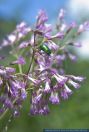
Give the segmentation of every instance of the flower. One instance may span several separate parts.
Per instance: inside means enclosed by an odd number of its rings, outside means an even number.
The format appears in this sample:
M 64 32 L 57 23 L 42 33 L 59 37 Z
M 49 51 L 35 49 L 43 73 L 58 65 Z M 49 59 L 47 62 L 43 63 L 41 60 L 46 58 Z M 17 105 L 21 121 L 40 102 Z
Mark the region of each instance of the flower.
M 64 18 L 65 12 L 65 10 L 64 9 L 60 9 L 59 16 L 59 18 L 60 20 Z
M 70 77 L 76 81 L 81 82 L 85 79 L 85 77 L 79 76 L 75 76 L 71 75 Z
M 44 10 L 40 10 L 37 17 L 36 16 L 37 21 L 36 25 L 36 29 L 42 29 L 44 27 L 42 27 L 44 24 L 48 19 L 48 18 L 45 11 Z
M 52 76 L 57 80 L 59 87 L 63 87 L 67 80 L 67 77 L 61 76 L 63 75 L 55 74 Z
M 18 48 L 20 49 L 28 47 L 30 45 L 30 41 L 25 41 L 21 43 Z
M 11 64 L 19 64 L 23 65 L 26 64 L 25 60 L 21 55 L 20 58 L 19 56 L 17 60 L 12 62 Z
M 22 22 L 16 26 L 16 30 L 15 30 L 10 34 L 6 37 L 7 38 L 3 40 L 0 47 L 1 47 L 1 50 L 4 46 L 5 47 L 9 45 L 13 45 L 22 38 L 24 38 L 28 33 L 32 31 L 30 27 L 24 22 Z
M 15 68 L 10 67 L 6 67 L 6 72 L 9 74 L 13 73 L 11 74 L 15 73 L 16 69 L 15 71 Z
M 74 54 L 70 53 L 68 53 L 68 56 L 71 61 L 76 62 L 77 58 Z
M 89 22 L 87 21 L 82 24 L 78 26 L 76 22 L 72 22 L 69 24 L 64 20 L 65 12 L 65 10 L 61 9 L 58 16 L 57 23 L 53 28 L 53 24 L 47 23 L 48 19 L 48 17 L 45 11 L 44 10 L 40 10 L 36 18 L 36 23 L 34 27 L 30 27 L 24 22 L 22 22 L 16 26 L 16 29 L 4 39 L 0 45 L 0 51 L 4 46 L 9 46 L 13 47 L 12 51 L 10 51 L 10 52 L 12 56 L 16 56 L 16 60 L 13 61 L 5 66 L 0 65 L 0 115 L 5 114 L 3 113 L 7 111 L 8 108 L 12 113 L 14 117 L 21 115 L 20 114 L 20 110 L 22 107 L 23 102 L 28 98 L 30 93 L 30 114 L 33 115 L 45 115 L 49 114 L 50 110 L 49 107 L 49 103 L 54 104 L 59 104 L 61 103 L 63 98 L 63 100 L 67 100 L 69 97 L 73 92 L 71 88 L 71 86 L 77 89 L 80 87 L 81 83 L 85 78 L 81 76 L 69 75 L 66 74 L 64 65 L 64 61 L 67 61 L 67 58 L 73 61 L 76 61 L 77 57 L 68 50 L 67 46 L 73 46 L 80 47 L 81 43 L 75 41 L 77 36 L 81 34 L 83 31 L 87 31 L 89 28 Z M 0 55 L 0 61 L 3 61 L 4 57 Z M 21 71 L 21 65 L 25 65 L 23 69 Z M 72 35 L 71 34 L 72 29 L 74 31 Z M 19 67 L 19 71 L 17 70 Z M 25 72 L 25 70 L 27 71 L 29 72 Z
M 81 42 L 71 42 L 67 44 L 74 46 L 79 47 L 83 46 L 81 44 Z
M 67 97 L 73 93 L 74 92 L 70 89 L 69 88 L 65 83 L 64 88 L 65 89 L 61 89 L 61 96 L 64 100 L 69 98 Z
M 58 93 L 56 92 L 51 92 L 51 94 L 49 98 L 49 101 L 53 104 L 59 104 L 60 100 L 59 101 Z
M 72 85 L 72 86 L 77 89 L 81 86 L 79 84 L 71 80 L 69 80 L 68 83 Z
M 51 91 L 50 84 L 49 86 L 49 81 L 46 81 L 44 91 L 46 93 L 50 93 Z
M 25 22 L 21 22 L 20 24 L 16 26 L 16 31 L 18 34 L 17 38 L 19 39 L 23 37 L 28 33 L 31 32 L 31 28 L 28 26 L 27 25 Z

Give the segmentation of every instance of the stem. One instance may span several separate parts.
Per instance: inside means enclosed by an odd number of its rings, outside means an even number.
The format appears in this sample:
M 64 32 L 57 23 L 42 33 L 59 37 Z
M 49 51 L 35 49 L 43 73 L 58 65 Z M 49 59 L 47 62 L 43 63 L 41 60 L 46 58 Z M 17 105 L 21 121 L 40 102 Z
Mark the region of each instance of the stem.
M 5 114 L 9 111 L 8 110 L 7 108 L 4 113 L 0 116 L 0 120 L 5 116 L 3 115 L 7 115 Z
M 20 74 L 21 73 L 24 73 L 22 71 L 22 67 L 19 63 L 18 65 Z
M 34 58 L 34 48 L 33 51 L 32 57 L 30 63 L 29 68 L 27 72 L 27 76 L 29 73 L 31 68 Z
M 4 129 L 3 128 L 3 132 L 7 132 L 8 130 L 8 128 L 12 120 L 13 120 L 13 116 L 11 115 L 8 120 Z
M 9 109 L 7 108 L 4 113 L 0 116 L 0 121 L 4 116 L 5 114 L 6 116 L 6 112 L 7 113 Z M 13 105 L 15 103 L 17 99 L 16 98 L 13 102 Z
M 20 73 L 24 73 L 22 71 L 22 67 L 19 63 L 18 65 L 19 71 Z M 15 55 L 15 56 L 18 60 L 18 55 L 16 54 Z
M 32 65 L 34 60 L 34 56 L 35 50 L 34 51 L 35 43 L 35 39 L 36 35 L 34 31 L 34 44 L 32 57 L 30 63 L 27 73 L 27 76 L 31 70 Z
M 15 54 L 14 55 L 12 54 L 15 58 L 16 56 L 16 59 L 18 59 L 18 55 L 14 46 L 15 45 L 10 46 L 13 48 L 11 49 L 15 49 Z M 19 71 L 20 73 L 24 73 L 22 71 L 22 67 L 19 63 L 18 65 Z M 17 37 L 18 37 L 18 36 L 17 35 Z M 17 42 L 17 44 L 18 44 L 18 43 Z

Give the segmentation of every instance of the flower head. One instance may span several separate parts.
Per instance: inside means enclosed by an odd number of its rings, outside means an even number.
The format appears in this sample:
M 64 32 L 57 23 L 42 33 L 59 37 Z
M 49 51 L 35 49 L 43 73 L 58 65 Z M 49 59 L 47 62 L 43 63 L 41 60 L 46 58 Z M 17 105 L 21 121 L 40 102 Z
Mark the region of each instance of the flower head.
M 65 61 L 68 59 L 72 60 L 73 62 L 76 61 L 77 57 L 73 54 L 72 54 L 67 46 L 72 46 L 80 47 L 81 43 L 75 41 L 77 36 L 81 34 L 84 30 L 85 31 L 89 29 L 89 22 L 87 21 L 82 24 L 78 26 L 76 22 L 72 22 L 69 24 L 64 20 L 65 12 L 65 10 L 61 9 L 59 13 L 57 24 L 53 27 L 51 23 L 47 23 L 48 17 L 45 11 L 44 10 L 40 10 L 36 18 L 36 23 L 34 27 L 30 27 L 24 22 L 22 22 L 16 26 L 16 29 L 9 35 L 4 39 L 0 45 L 0 51 L 3 47 L 7 46 L 11 46 L 13 48 L 11 52 L 10 52 L 13 57 L 16 57 L 16 60 L 13 61 L 5 66 L 0 65 L 0 115 L 7 111 L 8 108 L 12 112 L 13 116 L 19 116 L 20 114 L 20 110 L 22 107 L 23 101 L 25 101 L 30 94 L 30 114 L 33 115 L 45 115 L 49 114 L 50 110 L 49 107 L 49 103 L 54 104 L 60 104 L 61 101 L 62 103 L 62 99 L 67 100 L 72 93 L 73 93 L 73 88 L 72 90 L 71 86 L 77 89 L 79 88 L 81 83 L 85 78 L 81 76 L 67 75 L 66 74 L 66 69 L 64 65 Z M 0 56 L 0 62 L 4 60 L 3 56 Z

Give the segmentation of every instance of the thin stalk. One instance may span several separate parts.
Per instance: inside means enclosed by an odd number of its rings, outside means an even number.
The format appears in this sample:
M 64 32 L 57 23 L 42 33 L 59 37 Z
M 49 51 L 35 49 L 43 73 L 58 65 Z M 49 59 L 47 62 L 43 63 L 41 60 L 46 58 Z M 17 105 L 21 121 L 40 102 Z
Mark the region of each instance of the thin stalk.
M 19 72 L 22 74 L 23 73 L 21 64 L 18 64 Z M 15 55 L 15 56 L 18 60 L 18 55 L 16 54 Z
M 34 60 L 35 48 L 34 50 L 35 46 L 35 40 L 36 34 L 34 32 L 34 44 L 32 56 L 29 67 L 27 72 L 27 76 L 31 70 L 32 65 Z
M 3 119 L 4 115 L 7 115 L 5 114 L 9 111 L 8 110 L 7 108 L 4 113 L 0 116 L 0 120 Z
M 11 44 L 12 49 L 16 52 L 15 53 L 14 55 L 12 54 L 15 58 L 16 56 L 16 59 L 18 59 L 18 55 L 16 50 L 13 44 L 12 46 Z M 23 73 L 22 68 L 23 67 L 19 64 L 18 63 L 19 72 L 22 73 Z M 18 43 L 19 42 L 15 43 L 18 44 Z M 18 35 L 17 36 L 18 38 Z M 15 50 L 14 50 L 14 49 L 15 49 Z
M 4 113 L 0 116 L 0 121 L 4 116 L 5 114 L 6 116 L 6 112 L 7 113 L 9 109 L 7 108 Z M 17 99 L 16 98 L 13 102 L 13 105 L 15 103 Z

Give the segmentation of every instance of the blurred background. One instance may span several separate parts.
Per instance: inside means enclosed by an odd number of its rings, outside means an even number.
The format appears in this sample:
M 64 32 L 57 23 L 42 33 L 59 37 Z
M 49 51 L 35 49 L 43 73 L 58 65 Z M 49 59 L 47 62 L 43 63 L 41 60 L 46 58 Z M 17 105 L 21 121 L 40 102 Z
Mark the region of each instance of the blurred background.
M 59 105 L 56 106 L 50 105 L 51 113 L 47 116 L 28 116 L 29 109 L 30 105 L 29 104 L 29 100 L 28 100 L 23 104 L 24 106 L 21 112 L 21 116 L 20 117 L 15 119 L 10 123 L 9 127 L 8 132 L 37 132 L 42 132 L 44 128 L 56 128 L 60 129 L 65 128 L 89 128 L 89 34 L 87 31 L 82 37 L 83 44 L 82 48 L 79 49 L 75 51 L 78 57 L 78 59 L 77 63 L 70 64 L 68 61 L 66 65 L 68 65 L 66 69 L 68 73 L 78 75 L 82 75 L 86 77 L 86 79 L 84 83 L 80 89 L 74 92 L 74 93 L 70 98 L 69 100 L 65 101 L 64 101 Z M 48 14 L 50 23 L 54 23 L 57 17 L 58 13 L 61 8 L 64 8 L 66 11 L 66 21 L 70 22 L 72 21 L 76 21 L 79 23 L 81 23 L 86 20 L 89 20 L 89 0 L 38 0 L 40 1 L 34 0 L 0 0 L 0 41 L 15 28 L 16 24 L 22 22 L 20 21 L 24 21 L 31 25 L 35 22 L 35 19 L 37 14 L 40 9 L 45 9 Z M 2 130 L 7 122 L 9 117 L 7 116 L 1 121 L 0 119 L 0 132 L 2 132 Z M 7 49 L 2 54 L 6 54 Z

